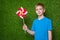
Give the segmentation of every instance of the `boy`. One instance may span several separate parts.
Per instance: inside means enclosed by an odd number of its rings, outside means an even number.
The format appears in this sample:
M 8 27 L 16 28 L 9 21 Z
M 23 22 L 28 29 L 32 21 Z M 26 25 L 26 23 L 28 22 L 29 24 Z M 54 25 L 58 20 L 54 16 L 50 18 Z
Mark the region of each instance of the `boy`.
M 26 24 L 23 25 L 23 30 L 29 33 L 29 34 L 34 35 L 34 40 L 52 40 L 52 25 L 51 20 L 44 16 L 45 10 L 45 8 L 43 4 L 42 3 L 38 3 L 38 5 L 37 3 L 35 7 L 36 13 L 38 16 L 38 18 L 34 20 L 32 26 L 31 30 L 28 29 Z

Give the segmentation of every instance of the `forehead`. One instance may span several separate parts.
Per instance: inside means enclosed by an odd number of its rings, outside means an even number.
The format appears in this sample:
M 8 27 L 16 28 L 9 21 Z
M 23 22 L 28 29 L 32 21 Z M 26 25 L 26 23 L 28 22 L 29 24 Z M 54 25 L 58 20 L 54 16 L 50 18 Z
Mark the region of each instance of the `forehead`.
M 38 8 L 42 8 L 44 7 L 40 5 L 35 7 L 37 9 Z

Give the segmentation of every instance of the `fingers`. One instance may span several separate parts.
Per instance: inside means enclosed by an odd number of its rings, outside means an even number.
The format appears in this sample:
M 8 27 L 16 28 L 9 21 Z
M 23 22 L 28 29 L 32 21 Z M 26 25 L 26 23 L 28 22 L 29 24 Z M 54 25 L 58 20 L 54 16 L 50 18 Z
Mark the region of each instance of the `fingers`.
M 25 23 L 23 26 L 23 30 L 26 31 L 27 29 L 27 27 Z

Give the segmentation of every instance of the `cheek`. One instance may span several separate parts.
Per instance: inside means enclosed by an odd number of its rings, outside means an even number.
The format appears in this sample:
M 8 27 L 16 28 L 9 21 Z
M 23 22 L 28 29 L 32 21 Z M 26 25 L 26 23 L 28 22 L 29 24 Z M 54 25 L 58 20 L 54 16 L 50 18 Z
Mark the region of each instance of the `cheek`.
M 38 13 L 38 11 L 35 12 Z
M 42 13 L 44 13 L 44 11 L 42 10 L 39 11 Z

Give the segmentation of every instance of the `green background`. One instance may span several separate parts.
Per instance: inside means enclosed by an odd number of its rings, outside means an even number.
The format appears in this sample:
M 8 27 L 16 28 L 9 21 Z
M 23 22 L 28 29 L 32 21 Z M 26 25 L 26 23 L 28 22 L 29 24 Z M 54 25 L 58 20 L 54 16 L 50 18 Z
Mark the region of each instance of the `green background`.
M 60 20 L 59 22 L 60 18 L 60 0 L 0 0 L 0 40 L 33 40 L 33 36 L 29 35 L 28 33 L 24 33 L 24 31 L 22 29 L 22 24 L 23 26 L 22 19 L 18 17 L 17 18 L 16 12 L 18 8 L 22 6 L 23 7 L 27 9 L 28 13 L 26 16 L 25 21 L 25 22 L 29 29 L 31 29 L 31 26 L 33 21 L 37 16 L 35 12 L 35 4 L 39 3 L 39 2 L 44 4 L 46 9 L 46 11 L 45 16 L 46 16 L 52 20 L 53 24 L 53 31 L 52 29 L 53 35 L 53 40 L 60 40 Z

